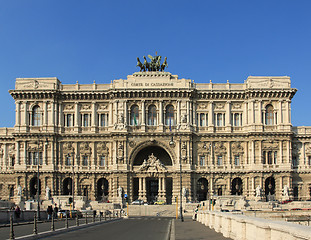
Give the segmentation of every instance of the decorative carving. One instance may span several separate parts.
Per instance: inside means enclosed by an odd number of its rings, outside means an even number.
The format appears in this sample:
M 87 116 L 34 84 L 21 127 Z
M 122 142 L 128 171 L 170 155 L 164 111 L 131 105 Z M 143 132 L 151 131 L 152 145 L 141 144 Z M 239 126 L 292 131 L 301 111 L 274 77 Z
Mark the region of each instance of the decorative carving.
M 243 155 L 244 151 L 244 149 L 241 144 L 241 142 L 233 142 L 231 146 L 231 147 L 232 152 L 235 156 L 236 154 Z
M 73 149 L 72 143 L 68 142 L 67 142 L 63 144 L 63 151 L 67 153 L 72 152 L 74 152 L 74 147 Z
M 279 146 L 279 142 L 277 141 L 269 140 L 271 141 L 263 141 L 262 144 L 262 149 L 265 150 L 278 150 Z
M 215 109 L 221 110 L 225 108 L 225 104 L 223 103 L 216 103 L 215 105 Z
M 83 104 L 81 108 L 83 110 L 90 110 L 91 109 L 91 105 L 89 104 Z
M 311 156 L 311 143 L 305 143 L 305 151 L 306 155 Z
M 66 104 L 64 108 L 66 110 L 73 110 L 74 109 L 74 105 L 72 104 Z
M 146 159 L 145 159 L 139 169 L 141 171 L 165 171 L 166 169 L 166 167 L 162 164 L 160 160 L 155 157 L 153 153 L 148 157 L 147 161 Z
M 241 109 L 242 108 L 242 104 L 240 103 L 233 103 L 232 105 L 232 109 Z
M 108 108 L 109 107 L 105 104 L 100 104 L 98 108 L 100 110 L 107 110 Z
M 118 152 L 118 157 L 117 157 L 120 162 L 122 162 L 122 161 L 124 158 L 124 148 L 123 143 L 119 142 L 118 147 L 117 154 Z
M 184 161 L 188 160 L 187 159 L 187 147 L 185 142 L 183 142 L 181 148 L 181 159 Z
M 207 109 L 208 107 L 208 105 L 206 104 L 200 104 L 199 106 L 198 104 L 198 109 Z
M 214 150 L 216 155 L 225 155 L 227 151 L 226 147 L 225 147 L 223 142 L 216 142 L 215 145 Z
M 86 142 L 82 142 L 81 144 L 80 142 L 80 152 L 85 154 L 86 153 L 91 153 L 91 149 L 92 150 L 89 145 L 90 144 Z

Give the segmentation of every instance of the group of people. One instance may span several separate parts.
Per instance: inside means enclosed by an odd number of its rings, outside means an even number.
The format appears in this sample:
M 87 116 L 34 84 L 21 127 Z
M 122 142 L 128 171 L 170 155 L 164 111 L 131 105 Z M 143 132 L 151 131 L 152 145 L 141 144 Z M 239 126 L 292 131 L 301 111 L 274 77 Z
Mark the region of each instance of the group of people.
M 47 211 L 47 215 L 48 215 L 47 219 L 50 220 L 52 217 L 53 214 L 54 218 L 57 218 L 58 208 L 56 203 L 54 208 L 54 210 L 52 206 L 53 205 L 48 206 Z

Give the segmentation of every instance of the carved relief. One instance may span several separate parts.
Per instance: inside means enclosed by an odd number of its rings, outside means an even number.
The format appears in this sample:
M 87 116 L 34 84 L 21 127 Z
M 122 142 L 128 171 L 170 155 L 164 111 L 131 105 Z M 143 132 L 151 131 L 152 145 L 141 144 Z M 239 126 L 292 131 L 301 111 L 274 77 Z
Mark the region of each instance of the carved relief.
M 187 159 L 187 147 L 185 142 L 183 142 L 181 148 L 181 157 L 183 161 L 186 161 Z
M 81 143 L 80 144 L 80 152 L 84 154 L 90 154 L 92 150 L 89 145 L 89 143 L 83 142 Z
M 64 110 L 73 110 L 74 109 L 74 105 L 72 104 L 66 104 L 64 108 Z
M 81 110 L 90 110 L 91 109 L 91 105 L 89 104 L 83 104 L 81 108 Z
M 98 107 L 99 110 L 107 110 L 108 109 L 108 105 L 106 104 L 100 104 Z
M 241 109 L 242 108 L 242 104 L 240 103 L 233 103 L 232 105 L 232 109 Z
M 263 141 L 262 144 L 262 149 L 265 150 L 278 150 L 279 146 L 279 142 L 277 141 L 269 140 L 271 141 Z
M 311 143 L 305 143 L 305 154 L 309 156 L 311 156 Z
M 63 152 L 68 153 L 74 152 L 74 147 L 73 149 L 72 143 L 68 142 L 64 143 L 63 144 Z
M 208 105 L 206 104 L 200 104 L 199 106 L 198 104 L 198 109 L 207 109 L 208 107 Z
M 146 159 L 145 159 L 139 169 L 141 171 L 146 171 L 150 172 L 159 171 L 166 171 L 166 167 L 162 164 L 160 160 L 155 157 L 153 153 L 148 157 L 147 161 Z
M 223 110 L 225 108 L 225 104 L 223 103 L 216 103 L 215 105 L 215 109 L 218 110 Z
M 120 162 L 122 162 L 122 161 L 124 158 L 124 148 L 123 143 L 119 142 L 118 147 L 117 154 L 119 155 L 117 157 Z
M 239 154 L 239 155 L 243 155 L 244 151 L 244 149 L 241 144 L 241 142 L 233 142 L 231 145 L 231 150 L 233 154 L 234 152 L 234 155 Z
M 216 155 L 225 155 L 227 151 L 226 147 L 225 147 L 223 142 L 216 142 L 215 145 L 214 150 Z

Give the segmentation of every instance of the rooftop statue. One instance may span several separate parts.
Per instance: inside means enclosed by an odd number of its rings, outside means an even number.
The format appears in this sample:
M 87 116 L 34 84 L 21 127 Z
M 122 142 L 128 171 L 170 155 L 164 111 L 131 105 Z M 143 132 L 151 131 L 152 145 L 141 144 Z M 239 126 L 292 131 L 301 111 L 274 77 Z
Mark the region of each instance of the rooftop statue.
M 153 71 L 164 71 L 165 68 L 168 67 L 167 61 L 167 57 L 165 57 L 164 61 L 161 65 L 161 61 L 162 57 L 160 56 L 154 56 L 148 55 L 148 57 L 150 60 L 150 62 L 148 62 L 145 56 L 143 56 L 144 60 L 144 62 L 143 64 L 137 56 L 137 66 L 140 67 L 140 72 Z

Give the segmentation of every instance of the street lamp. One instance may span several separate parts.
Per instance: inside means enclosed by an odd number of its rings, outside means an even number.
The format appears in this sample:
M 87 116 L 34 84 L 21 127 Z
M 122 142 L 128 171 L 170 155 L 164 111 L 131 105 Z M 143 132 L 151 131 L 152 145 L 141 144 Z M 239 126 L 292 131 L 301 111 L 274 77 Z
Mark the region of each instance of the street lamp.
M 184 221 L 183 217 L 182 208 L 182 166 L 181 159 L 182 161 L 181 154 L 181 135 L 180 137 L 180 142 L 179 146 L 180 144 L 179 148 L 180 154 L 179 153 L 180 160 L 179 158 L 180 162 L 180 218 L 182 222 Z
M 38 140 L 36 141 L 37 145 L 37 217 L 39 221 L 40 219 L 40 192 L 39 194 L 40 188 L 40 182 L 39 178 L 40 174 L 39 168 L 40 164 L 40 143 L 43 144 L 43 142 L 44 141 L 40 140 L 40 136 L 38 136 Z M 46 137 L 45 146 L 49 145 L 48 144 L 48 140 Z M 45 150 L 44 148 L 43 151 Z

